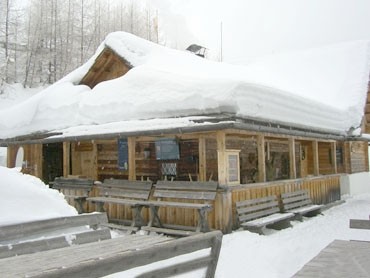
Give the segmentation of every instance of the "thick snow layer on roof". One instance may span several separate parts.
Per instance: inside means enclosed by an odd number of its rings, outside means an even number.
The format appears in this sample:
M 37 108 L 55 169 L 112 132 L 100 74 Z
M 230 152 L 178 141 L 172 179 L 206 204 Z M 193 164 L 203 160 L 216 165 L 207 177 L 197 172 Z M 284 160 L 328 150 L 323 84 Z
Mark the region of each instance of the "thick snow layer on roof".
M 91 126 L 123 121 L 189 116 L 226 112 L 235 114 L 239 116 L 326 130 L 338 133 L 343 133 L 360 126 L 364 111 L 370 67 L 370 41 L 358 41 L 266 58 L 257 63 L 246 66 L 238 66 L 209 61 L 187 52 L 168 49 L 123 32 L 109 34 L 96 53 L 88 62 L 53 85 L 19 105 L 0 112 L 0 138 L 7 138 L 42 131 L 53 131 L 83 125 Z M 77 85 L 92 65 L 96 58 L 106 45 L 134 66 L 127 74 L 119 78 L 100 83 L 92 89 L 83 85 Z

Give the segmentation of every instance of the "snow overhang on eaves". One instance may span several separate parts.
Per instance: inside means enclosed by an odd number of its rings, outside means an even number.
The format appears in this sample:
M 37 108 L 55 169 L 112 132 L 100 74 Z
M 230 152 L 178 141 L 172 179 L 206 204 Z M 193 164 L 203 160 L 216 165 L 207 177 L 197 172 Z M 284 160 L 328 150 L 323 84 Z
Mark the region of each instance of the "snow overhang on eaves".
M 315 129 L 303 126 L 296 126 L 283 123 L 273 122 L 268 122 L 256 119 L 241 118 L 234 115 L 219 115 L 215 116 L 208 116 L 205 118 L 193 119 L 194 125 L 188 126 L 183 126 L 154 129 L 149 127 L 144 130 L 104 132 L 93 132 L 88 134 L 80 133 L 76 133 L 69 135 L 62 130 L 57 132 L 52 132 L 38 133 L 6 139 L 0 140 L 0 146 L 4 146 L 16 144 L 26 144 L 49 143 L 68 141 L 100 140 L 109 139 L 124 138 L 134 136 L 161 136 L 177 134 L 186 134 L 198 132 L 208 132 L 220 130 L 231 129 L 258 132 L 280 135 L 286 135 L 313 139 L 314 138 L 326 140 L 360 140 L 365 138 L 361 137 L 348 136 L 346 133 L 331 130 Z

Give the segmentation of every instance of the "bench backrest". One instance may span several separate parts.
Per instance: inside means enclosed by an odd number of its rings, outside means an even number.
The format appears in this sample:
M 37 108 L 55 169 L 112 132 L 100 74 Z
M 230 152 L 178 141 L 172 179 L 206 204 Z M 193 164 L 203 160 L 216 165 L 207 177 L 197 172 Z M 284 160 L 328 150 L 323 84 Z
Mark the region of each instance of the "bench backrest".
M 84 226 L 88 225 L 94 227 L 104 223 L 108 223 L 108 219 L 106 213 L 92 213 L 90 214 L 82 214 L 74 216 L 70 216 L 54 218 L 43 220 L 28 222 L 17 224 L 4 226 L 0 226 L 0 244 L 7 241 L 21 239 L 27 237 L 31 237 L 37 235 L 41 235 L 63 229 Z
M 80 178 L 72 178 L 56 177 L 52 185 L 53 189 L 82 189 L 91 190 L 93 185 L 94 185 L 94 180 L 90 179 Z
M 283 210 L 285 211 L 286 210 L 293 209 L 306 206 L 312 204 L 312 200 L 310 199 L 308 190 L 301 190 L 297 191 L 284 193 L 281 194 L 281 198 L 283 206 Z
M 236 202 L 236 209 L 238 216 L 239 222 L 241 223 L 252 220 L 256 219 L 276 213 L 280 211 L 279 204 L 276 196 L 268 196 L 266 197 Z
M 112 197 L 132 199 L 139 200 L 148 200 L 151 192 L 152 185 L 152 181 L 133 181 L 117 179 L 106 179 L 103 183 L 96 186 L 99 190 L 99 195 L 106 197 Z
M 178 181 L 157 181 L 154 192 L 153 197 L 158 199 L 163 198 L 185 199 L 210 201 L 215 200 L 217 191 L 218 183 L 213 181 L 205 182 L 200 182 Z

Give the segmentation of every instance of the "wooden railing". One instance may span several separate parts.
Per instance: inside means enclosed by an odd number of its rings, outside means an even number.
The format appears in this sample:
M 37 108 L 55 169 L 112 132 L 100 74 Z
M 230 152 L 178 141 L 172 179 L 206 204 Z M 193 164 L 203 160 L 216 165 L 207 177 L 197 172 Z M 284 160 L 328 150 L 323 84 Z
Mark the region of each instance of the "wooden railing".
M 340 200 L 340 174 L 328 175 L 291 180 L 284 180 L 262 183 L 240 185 L 221 188 L 217 191 L 216 201 L 209 202 L 214 208 L 208 213 L 208 223 L 210 228 L 222 230 L 225 233 L 230 232 L 232 228 L 236 228 L 236 218 L 235 203 L 241 201 L 249 199 L 258 198 L 270 195 L 275 195 L 279 197 L 281 193 L 290 192 L 303 189 L 308 189 L 310 193 L 311 198 L 315 204 L 325 204 Z M 162 207 L 159 212 L 164 223 L 188 226 L 195 226 L 198 219 L 197 210 L 192 210 L 166 207 Z M 126 207 L 115 205 L 108 205 L 106 210 L 110 219 L 132 219 L 132 208 Z M 143 213 L 144 219 L 149 220 L 149 213 L 148 209 L 143 209 Z M 94 205 L 89 204 L 89 211 L 94 211 Z M 91 195 L 96 195 L 95 189 Z M 171 201 L 180 201 L 176 199 L 171 199 Z
M 330 175 L 310 177 L 300 179 L 276 181 L 272 182 L 250 184 L 234 186 L 230 188 L 231 192 L 232 211 L 233 227 L 236 225 L 236 219 L 235 204 L 236 202 L 250 199 L 259 198 L 266 196 L 273 195 L 280 196 L 281 193 L 290 192 L 305 189 L 309 190 L 312 201 L 316 204 L 327 204 L 339 200 L 341 195 L 340 190 L 340 173 L 335 175 Z

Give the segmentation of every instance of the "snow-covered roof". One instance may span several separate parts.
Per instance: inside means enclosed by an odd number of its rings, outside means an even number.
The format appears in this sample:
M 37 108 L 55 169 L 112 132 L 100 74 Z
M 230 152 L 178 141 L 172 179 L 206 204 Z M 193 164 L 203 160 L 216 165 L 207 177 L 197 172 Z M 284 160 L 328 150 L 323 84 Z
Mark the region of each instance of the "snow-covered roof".
M 18 105 L 0 112 L 0 138 L 9 138 L 39 132 L 67 132 L 72 129 L 79 130 L 81 136 L 85 129 L 77 127 L 89 125 L 89 133 L 99 129 L 99 125 L 114 123 L 123 129 L 137 121 L 195 116 L 224 113 L 230 113 L 238 117 L 289 124 L 303 128 L 324 130 L 338 134 L 344 134 L 359 127 L 364 114 L 370 70 L 370 41 L 350 42 L 314 49 L 265 58 L 251 65 L 241 66 L 215 62 L 200 58 L 190 53 L 166 48 L 124 32 L 116 32 L 108 35 L 93 57 L 86 63 L 54 84 L 28 100 Z M 105 47 L 109 47 L 134 67 L 123 76 L 112 80 L 101 82 L 92 89 L 87 86 L 78 85 Z M 163 121 L 162 128 L 166 127 Z

